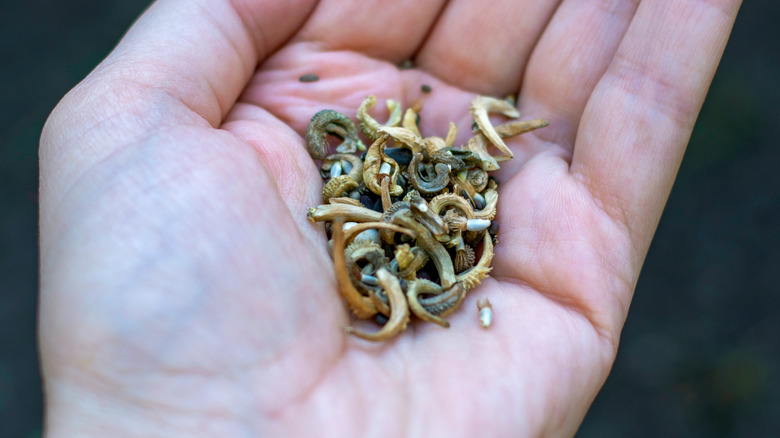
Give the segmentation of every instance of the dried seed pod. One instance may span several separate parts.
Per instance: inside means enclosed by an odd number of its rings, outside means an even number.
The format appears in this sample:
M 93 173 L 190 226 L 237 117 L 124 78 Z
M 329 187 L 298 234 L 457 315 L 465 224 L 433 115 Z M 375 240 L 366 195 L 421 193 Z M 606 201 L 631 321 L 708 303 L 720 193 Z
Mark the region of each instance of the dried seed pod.
M 410 313 L 406 298 L 401 287 L 398 279 L 394 276 L 385 268 L 381 268 L 377 273 L 377 278 L 388 298 L 389 302 L 390 312 L 389 319 L 385 325 L 376 333 L 368 333 L 360 331 L 352 327 L 346 327 L 344 332 L 371 341 L 382 341 L 393 337 L 405 329 L 408 323 Z
M 332 222 L 339 216 L 343 217 L 345 221 L 362 222 L 377 222 L 381 219 L 382 214 L 373 210 L 363 207 L 341 203 L 335 203 L 333 204 L 324 204 L 317 207 L 309 208 L 307 215 L 307 219 L 312 222 L 328 221 Z
M 476 123 L 481 131 L 493 145 L 499 149 L 505 154 L 511 158 L 513 154 L 503 141 L 496 131 L 489 119 L 489 112 L 499 112 L 508 117 L 514 118 L 519 117 L 519 112 L 515 107 L 504 100 L 485 96 L 481 96 L 474 99 L 471 104 L 470 110 L 474 117 Z
M 492 239 L 489 233 L 484 233 L 482 254 L 478 263 L 473 267 L 456 276 L 456 281 L 464 285 L 464 287 L 468 290 L 476 286 L 485 278 L 492 269 L 490 265 L 493 255 L 493 244 Z
M 474 218 L 479 219 L 483 219 L 492 221 L 495 217 L 497 212 L 497 208 L 498 196 L 497 188 L 494 182 L 491 182 L 488 186 L 488 188 L 485 192 L 484 197 L 486 202 L 484 207 L 480 210 L 474 211 Z
M 419 116 L 417 111 L 411 108 L 408 108 L 403 117 L 402 122 L 402 127 L 407 129 L 413 133 L 418 137 L 422 137 L 422 136 L 419 130 L 418 121 Z
M 328 154 L 329 146 L 327 142 L 327 136 L 332 135 L 338 137 L 344 141 L 336 148 L 337 152 L 346 153 L 353 153 L 358 150 L 365 150 L 365 147 L 359 137 L 356 127 L 349 117 L 333 110 L 322 110 L 315 114 L 307 127 L 306 134 L 306 145 L 308 153 L 315 159 L 324 159 Z
M 387 134 L 394 139 L 397 144 L 412 151 L 413 154 L 420 153 L 428 150 L 424 140 L 416 133 L 404 127 L 380 127 L 378 131 L 383 134 Z
M 329 204 L 341 204 L 352 205 L 358 207 L 362 207 L 362 205 L 359 200 L 354 199 L 350 197 L 334 197 L 328 199 Z
M 440 283 L 443 288 L 448 289 L 455 283 L 455 275 L 451 257 L 447 251 L 425 227 L 415 220 L 410 215 L 400 214 L 395 216 L 393 223 L 397 224 L 414 232 L 417 245 L 424 250 L 433 262 L 439 275 Z
M 383 135 L 371 145 L 365 156 L 363 171 L 363 181 L 368 189 L 379 196 L 382 193 L 381 186 L 382 173 L 379 172 L 384 163 L 389 164 L 391 168 L 390 173 L 390 181 L 389 194 L 392 196 L 399 196 L 403 193 L 403 189 L 396 183 L 400 170 L 397 163 L 385 155 L 383 151 L 388 139 L 388 135 Z
M 433 172 L 429 171 L 425 172 L 429 175 L 423 176 L 420 172 L 421 162 L 423 158 L 422 154 L 415 154 L 413 157 L 408 169 L 409 176 L 412 186 L 422 194 L 429 195 L 435 195 L 447 186 L 450 181 L 450 167 L 443 163 L 439 163 L 432 167 Z M 435 176 L 430 174 L 435 172 Z
M 441 215 L 447 211 L 454 209 L 458 214 L 466 219 L 474 219 L 475 216 L 473 208 L 467 200 L 461 196 L 451 193 L 446 194 L 442 194 L 435 197 L 429 202 L 429 208 L 438 215 Z
M 372 275 L 380 268 L 388 265 L 389 259 L 386 257 L 381 245 L 372 241 L 363 239 L 354 239 L 344 251 L 346 260 L 346 268 L 352 282 L 358 290 L 367 295 L 372 292 L 377 292 L 378 288 L 363 282 L 363 275 Z M 360 262 L 364 265 L 362 269 L 359 265 Z
M 328 203 L 331 198 L 343 197 L 346 192 L 346 194 L 358 187 L 358 182 L 348 175 L 342 175 L 331 179 L 324 185 L 322 192 L 322 199 L 324 203 Z
M 455 310 L 466 296 L 466 289 L 462 284 L 458 283 L 446 290 L 438 285 L 426 280 L 419 279 L 409 283 L 407 290 L 407 296 L 410 310 L 419 318 L 442 326 L 448 328 L 450 324 L 443 317 Z M 434 295 L 427 298 L 420 298 L 422 294 Z
M 359 107 L 356 118 L 359 120 L 358 126 L 365 136 L 372 142 L 376 140 L 381 134 L 378 130 L 382 127 L 394 127 L 400 124 L 402 117 L 402 113 L 401 104 L 389 98 L 386 102 L 387 107 L 390 114 L 387 122 L 383 125 L 378 122 L 368 114 L 368 111 L 375 106 L 377 101 L 375 96 L 369 94 Z
M 352 283 L 349 272 L 345 252 L 345 241 L 343 227 L 343 218 L 338 218 L 333 224 L 333 256 L 339 293 L 355 316 L 362 319 L 369 318 L 378 313 L 376 306 L 370 298 L 361 294 Z
M 468 171 L 466 179 L 472 186 L 476 192 L 482 192 L 486 188 L 488 181 L 488 177 L 487 172 L 479 168 L 475 168 Z

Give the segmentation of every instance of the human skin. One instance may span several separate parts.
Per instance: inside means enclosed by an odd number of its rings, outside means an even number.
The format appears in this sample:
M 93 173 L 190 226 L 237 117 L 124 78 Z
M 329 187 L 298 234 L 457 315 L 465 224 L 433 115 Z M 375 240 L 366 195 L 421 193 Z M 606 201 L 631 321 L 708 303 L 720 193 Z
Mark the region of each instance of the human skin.
M 45 436 L 74 436 L 573 436 L 610 369 L 637 279 L 700 108 L 741 2 L 733 0 L 495 1 L 280 1 L 160 0 L 146 11 L 106 60 L 60 102 L 43 128 L 40 153 L 40 346 L 46 398 Z M 351 318 L 339 298 L 322 226 L 306 221 L 306 209 L 319 203 L 322 181 L 301 140 L 310 117 L 326 107 L 352 115 L 367 95 L 400 100 L 405 107 L 422 98 L 422 134 L 444 136 L 451 120 L 460 126 L 459 144 L 469 137 L 468 103 L 478 94 L 501 96 L 516 93 L 522 119 L 548 118 L 550 126 L 506 141 L 516 156 L 500 169 L 499 237 L 492 273 L 449 318 L 451 328 L 416 322 L 391 342 L 371 343 L 344 335 Z M 479 327 L 475 302 L 489 297 L 495 320 L 488 331 Z M 401 71 L 394 64 L 412 58 L 417 68 Z M 299 76 L 318 73 L 319 82 L 300 83 Z

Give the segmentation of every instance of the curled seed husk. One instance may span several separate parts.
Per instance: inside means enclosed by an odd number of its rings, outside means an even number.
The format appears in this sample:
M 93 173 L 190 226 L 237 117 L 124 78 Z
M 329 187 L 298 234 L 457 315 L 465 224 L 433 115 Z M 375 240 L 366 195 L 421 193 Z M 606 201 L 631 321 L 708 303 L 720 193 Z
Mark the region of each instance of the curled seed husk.
M 470 110 L 478 127 L 491 143 L 505 154 L 511 158 L 513 154 L 503 141 L 491 123 L 488 114 L 491 112 L 499 112 L 508 117 L 514 118 L 519 117 L 519 113 L 517 109 L 505 100 L 492 98 L 492 97 L 481 96 L 473 99 Z
M 425 195 L 433 195 L 439 192 L 446 187 L 450 181 L 450 166 L 438 162 L 435 166 L 431 166 L 436 176 L 423 177 L 420 173 L 421 162 L 423 158 L 423 154 L 414 154 L 408 170 L 411 184 L 416 190 Z
M 486 188 L 488 181 L 488 177 L 487 172 L 479 168 L 475 168 L 468 171 L 466 179 L 472 186 L 476 192 L 482 192 Z
M 336 203 L 332 204 L 324 204 L 317 207 L 310 208 L 307 212 L 307 219 L 312 222 L 328 221 L 332 222 L 339 216 L 343 217 L 346 221 L 363 222 L 377 222 L 382 218 L 382 213 L 363 207 L 341 203 Z
M 343 227 L 343 219 L 340 217 L 333 222 L 333 259 L 339 293 L 355 316 L 362 319 L 369 318 L 378 313 L 376 306 L 370 298 L 361 294 L 359 290 L 352 283 L 345 253 L 345 241 Z
M 493 255 L 493 242 L 489 233 L 484 233 L 482 254 L 478 263 L 473 267 L 461 273 L 456 276 L 456 281 L 461 284 L 468 290 L 479 284 L 488 274 L 492 269 L 490 265 Z
M 381 268 L 377 273 L 377 278 L 388 298 L 389 302 L 390 312 L 389 319 L 385 325 L 376 333 L 368 333 L 360 331 L 352 327 L 345 327 L 346 333 L 371 341 L 382 341 L 393 337 L 405 329 L 408 323 L 410 313 L 405 294 L 403 292 L 398 279 L 385 268 Z
M 322 192 L 322 199 L 324 203 L 328 203 L 331 198 L 336 198 L 343 197 L 343 195 L 357 188 L 358 182 L 348 175 L 342 175 L 331 179 L 324 185 Z
M 389 98 L 386 102 L 387 107 L 390 114 L 387 122 L 383 125 L 378 122 L 368 114 L 368 111 L 375 106 L 377 101 L 375 96 L 369 95 L 361 104 L 357 112 L 357 116 L 359 128 L 368 139 L 373 142 L 382 134 L 378 131 L 382 127 L 394 127 L 400 124 L 402 117 L 402 113 L 401 104 Z
M 392 196 L 399 196 L 403 193 L 403 189 L 396 183 L 400 170 L 398 164 L 393 160 L 386 156 L 383 151 L 388 139 L 388 135 L 381 135 L 370 147 L 366 154 L 363 169 L 363 181 L 368 189 L 372 192 L 378 195 L 382 195 L 381 184 L 382 175 L 379 171 L 384 163 L 388 163 L 391 167 L 390 174 L 390 181 L 389 194 Z
M 335 150 L 344 153 L 352 153 L 358 150 L 364 150 L 365 147 L 359 137 L 356 127 L 350 118 L 343 114 L 333 110 L 322 110 L 315 114 L 307 127 L 306 134 L 306 145 L 308 153 L 315 159 L 324 159 L 328 154 L 329 146 L 327 142 L 328 135 L 333 135 L 344 140 Z

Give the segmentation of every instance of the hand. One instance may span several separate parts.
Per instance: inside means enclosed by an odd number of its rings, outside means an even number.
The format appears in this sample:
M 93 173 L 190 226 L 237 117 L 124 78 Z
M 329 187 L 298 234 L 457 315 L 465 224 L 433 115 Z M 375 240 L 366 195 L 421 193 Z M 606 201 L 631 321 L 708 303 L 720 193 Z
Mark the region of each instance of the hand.
M 106 60 L 58 104 L 41 139 L 41 297 L 40 330 L 48 435 L 270 436 L 572 436 L 609 372 L 639 272 L 702 102 L 739 6 L 739 0 L 671 1 L 456 2 L 278 1 L 161 0 L 150 7 Z M 321 179 L 300 137 L 313 113 L 328 107 L 352 115 L 366 95 L 401 100 L 405 107 L 421 97 L 423 134 L 444 136 L 449 120 L 461 127 L 460 143 L 469 137 L 468 104 L 475 94 L 504 95 L 518 92 L 522 119 L 547 117 L 551 126 L 508 141 L 516 157 L 501 167 L 500 231 L 493 272 L 450 318 L 451 329 L 417 322 L 392 341 L 375 345 L 343 334 L 350 318 L 337 294 L 322 226 L 306 222 L 306 208 L 318 205 Z M 475 300 L 486 297 L 493 303 L 495 324 L 486 331 L 478 326 Z M 399 71 L 395 64 L 413 57 L 416 69 Z M 320 82 L 300 83 L 299 76 L 318 73 Z M 423 83 L 434 91 L 422 95 Z

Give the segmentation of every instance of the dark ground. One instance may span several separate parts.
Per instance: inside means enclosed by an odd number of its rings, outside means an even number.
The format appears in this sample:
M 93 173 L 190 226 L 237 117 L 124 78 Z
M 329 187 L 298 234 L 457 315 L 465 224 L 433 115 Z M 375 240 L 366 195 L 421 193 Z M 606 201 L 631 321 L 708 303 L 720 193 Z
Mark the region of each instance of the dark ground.
M 780 3 L 770 0 L 745 1 L 721 65 L 707 99 L 639 281 L 613 372 L 587 415 L 578 437 L 780 437 L 780 246 L 780 172 L 776 171 L 780 158 L 780 39 L 777 35 Z M 44 120 L 58 100 L 105 56 L 148 2 L 140 0 L 68 1 L 12 0 L 4 2 L 0 18 L 0 113 L 0 207 L 0 437 L 37 438 L 41 433 L 42 400 L 35 339 L 37 272 L 37 142 Z

